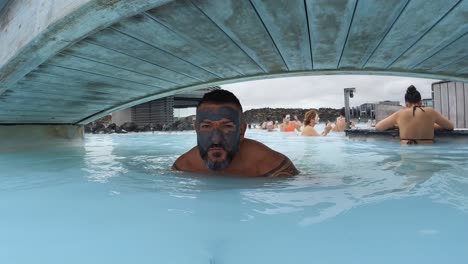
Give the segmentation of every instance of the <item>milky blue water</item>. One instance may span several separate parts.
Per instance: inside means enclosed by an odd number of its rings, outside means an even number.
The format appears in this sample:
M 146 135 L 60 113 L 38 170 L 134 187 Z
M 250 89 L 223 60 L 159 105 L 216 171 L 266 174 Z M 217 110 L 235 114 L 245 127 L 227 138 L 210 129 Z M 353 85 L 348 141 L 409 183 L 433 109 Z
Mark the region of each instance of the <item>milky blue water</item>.
M 248 130 L 247 135 L 289 156 L 301 172 L 299 176 L 287 179 L 216 177 L 205 177 L 171 172 L 170 167 L 177 157 L 195 145 L 196 137 L 193 132 L 113 135 L 87 135 L 83 145 L 44 147 L 5 150 L 0 153 L 0 263 L 113 263 L 393 263 L 468 263 L 468 144 L 435 144 L 431 146 L 400 146 L 397 141 L 349 141 L 341 134 L 330 134 L 325 138 L 299 137 L 294 134 Z

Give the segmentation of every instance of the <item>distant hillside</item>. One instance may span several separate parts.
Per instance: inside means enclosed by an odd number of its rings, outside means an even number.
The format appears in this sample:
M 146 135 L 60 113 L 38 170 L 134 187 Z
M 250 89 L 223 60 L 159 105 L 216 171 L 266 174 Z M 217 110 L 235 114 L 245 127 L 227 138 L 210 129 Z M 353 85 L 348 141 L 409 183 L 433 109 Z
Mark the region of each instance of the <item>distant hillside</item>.
M 305 113 L 311 109 L 289 108 L 262 108 L 260 109 L 253 109 L 245 111 L 244 114 L 247 123 L 252 124 L 259 124 L 265 121 L 267 117 L 274 121 L 282 122 L 282 118 L 283 114 L 288 114 L 292 115 L 296 114 L 301 121 L 303 121 Z M 325 108 L 314 109 L 319 112 L 319 114 L 321 121 L 329 120 L 333 122 L 339 114 L 340 109 Z

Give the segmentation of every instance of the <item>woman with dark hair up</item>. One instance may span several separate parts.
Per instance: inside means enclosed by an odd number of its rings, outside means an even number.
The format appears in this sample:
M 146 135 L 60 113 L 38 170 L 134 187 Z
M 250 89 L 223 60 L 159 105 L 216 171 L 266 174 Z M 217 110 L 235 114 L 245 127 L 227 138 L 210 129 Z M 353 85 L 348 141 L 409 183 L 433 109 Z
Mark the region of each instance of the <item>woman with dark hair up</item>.
M 434 129 L 447 129 L 452 130 L 454 127 L 451 121 L 450 121 L 435 110 L 431 108 L 422 106 L 421 95 L 412 84 L 407 90 L 405 96 L 405 102 L 406 108 L 403 109 L 393 114 L 376 124 L 376 129 L 381 131 L 395 128 L 399 128 L 401 144 L 429 144 L 433 143 L 434 133 Z

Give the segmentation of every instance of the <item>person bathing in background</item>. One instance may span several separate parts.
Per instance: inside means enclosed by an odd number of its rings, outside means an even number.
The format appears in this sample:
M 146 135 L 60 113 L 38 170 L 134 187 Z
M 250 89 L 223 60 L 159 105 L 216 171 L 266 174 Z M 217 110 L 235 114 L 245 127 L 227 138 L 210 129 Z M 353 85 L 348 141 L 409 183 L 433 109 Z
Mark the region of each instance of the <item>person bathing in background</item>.
M 275 130 L 274 122 L 272 120 L 271 121 L 269 117 L 267 117 L 266 128 L 267 131 L 270 132 Z
M 283 121 L 281 125 L 280 126 L 280 131 L 283 132 L 294 132 L 295 128 L 294 124 L 290 119 L 290 115 L 288 114 L 283 114 Z
M 267 116 L 266 119 L 261 125 L 258 129 L 261 129 L 266 130 L 269 123 L 271 122 L 271 124 L 273 124 L 270 120 L 269 116 L 268 118 Z
M 197 134 L 197 145 L 177 159 L 172 166 L 173 170 L 183 171 L 204 174 L 247 176 L 296 176 L 299 172 L 289 158 L 282 154 L 271 149 L 259 142 L 244 137 L 247 125 L 244 120 L 242 107 L 238 99 L 231 92 L 224 90 L 215 90 L 205 94 L 197 106 L 196 111 L 195 130 Z
M 291 116 L 288 114 L 284 114 L 283 117 L 283 122 L 280 126 L 280 131 L 283 132 L 293 132 L 296 130 L 299 132 L 301 132 L 300 127 L 301 126 L 299 123 L 299 128 L 296 121 L 295 120 L 291 120 Z M 296 118 L 297 120 L 297 115 Z
M 332 130 L 334 132 L 342 132 L 345 130 L 346 126 L 345 111 L 343 107 L 340 111 L 339 115 L 336 119 L 335 125 Z
M 315 125 L 318 124 L 319 120 L 319 116 L 317 111 L 315 110 L 310 110 L 305 114 L 304 123 L 304 128 L 301 135 L 304 136 L 325 136 L 329 133 L 332 128 L 330 122 L 327 122 L 326 127 L 325 127 L 323 132 L 322 133 L 318 133 L 315 128 Z
M 451 122 L 434 109 L 426 107 L 422 107 L 421 95 L 412 84 L 407 90 L 405 96 L 405 102 L 406 108 L 402 109 L 379 122 L 375 126 L 376 130 L 382 131 L 394 128 L 399 128 L 399 131 L 401 144 L 429 144 L 433 143 L 434 133 L 434 129 L 454 129 L 452 122 Z
M 276 120 L 274 124 L 273 131 L 277 131 L 275 130 L 280 126 L 278 121 Z
M 295 124 L 295 129 L 299 132 L 301 132 L 302 124 L 302 122 L 301 122 L 296 114 L 293 115 L 293 120 L 291 120 L 295 123 L 294 126 Z

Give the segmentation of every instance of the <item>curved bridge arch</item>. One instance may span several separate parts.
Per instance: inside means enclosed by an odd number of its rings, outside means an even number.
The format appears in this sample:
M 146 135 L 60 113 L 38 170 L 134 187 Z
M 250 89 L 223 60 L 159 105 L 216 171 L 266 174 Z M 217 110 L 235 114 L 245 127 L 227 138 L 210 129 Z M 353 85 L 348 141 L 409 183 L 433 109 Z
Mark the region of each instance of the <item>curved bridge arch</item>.
M 27 1 L 18 0 L 7 6 L 0 17 L 0 47 L 8 52 L 0 54 L 0 123 L 27 124 L 83 124 L 113 111 L 187 90 L 237 81 L 288 76 L 334 74 L 372 74 L 410 76 L 461 81 L 468 82 L 468 0 L 431 1 L 419 0 L 378 1 L 362 0 L 298 0 L 294 1 L 268 0 L 153 0 L 109 1 L 99 0 L 63 1 L 57 6 L 51 6 L 52 1 L 41 0 L 28 7 Z M 37 21 L 41 22 L 38 28 L 32 26 Z

